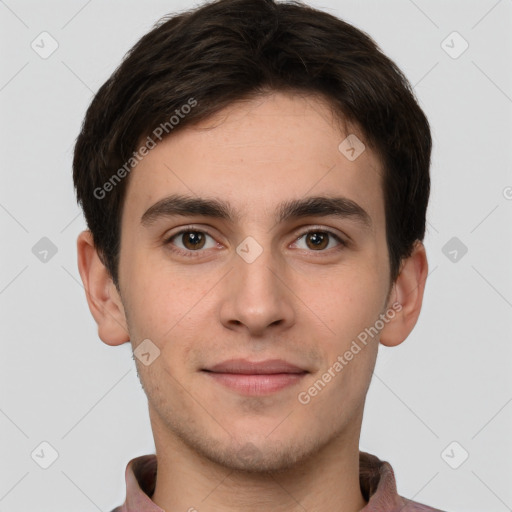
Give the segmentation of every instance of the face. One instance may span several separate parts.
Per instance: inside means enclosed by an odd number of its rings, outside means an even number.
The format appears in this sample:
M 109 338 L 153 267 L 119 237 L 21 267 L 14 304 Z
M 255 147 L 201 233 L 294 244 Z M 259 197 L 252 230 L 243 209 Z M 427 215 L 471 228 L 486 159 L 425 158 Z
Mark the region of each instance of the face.
M 257 470 L 279 470 L 291 466 L 337 439 L 358 440 L 364 401 L 377 355 L 378 335 L 361 344 L 361 333 L 372 326 L 388 308 L 389 270 L 380 162 L 368 146 L 355 160 L 338 148 L 349 133 L 342 133 L 327 107 L 319 99 L 277 94 L 230 106 L 219 115 L 161 141 L 131 172 L 122 216 L 120 264 L 119 268 L 120 294 L 133 349 L 146 339 L 160 355 L 147 365 L 136 359 L 139 376 L 147 395 L 156 445 L 175 439 L 204 456 L 227 467 Z M 164 202 L 171 195 L 194 201 Z M 264 363 L 256 369 L 250 363 Z

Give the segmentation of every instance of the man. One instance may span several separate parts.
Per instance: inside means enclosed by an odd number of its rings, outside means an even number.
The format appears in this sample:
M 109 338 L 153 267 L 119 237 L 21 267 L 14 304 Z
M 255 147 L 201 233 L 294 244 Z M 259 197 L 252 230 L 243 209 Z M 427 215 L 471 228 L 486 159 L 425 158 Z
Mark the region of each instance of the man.
M 437 510 L 398 496 L 392 466 L 358 448 L 365 400 L 380 344 L 394 347 L 406 339 L 419 317 L 428 267 L 423 241 L 429 192 L 430 128 L 403 75 L 367 35 L 339 19 L 299 3 L 276 3 L 272 0 L 220 0 L 167 19 L 142 38 L 92 100 L 75 147 L 74 182 L 89 228 L 78 237 L 78 265 L 100 338 L 109 346 L 131 342 L 138 373 L 147 398 L 157 454 L 132 459 L 126 469 L 127 496 L 121 512 L 274 510 L 279 511 L 420 511 Z

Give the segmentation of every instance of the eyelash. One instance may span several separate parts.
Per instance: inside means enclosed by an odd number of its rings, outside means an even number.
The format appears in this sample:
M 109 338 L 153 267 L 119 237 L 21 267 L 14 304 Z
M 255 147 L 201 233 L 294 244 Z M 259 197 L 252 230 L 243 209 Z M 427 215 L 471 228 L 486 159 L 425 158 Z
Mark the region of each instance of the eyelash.
M 203 250 L 191 251 L 193 250 L 184 250 L 176 247 L 172 244 L 172 240 L 186 233 L 200 233 L 208 236 L 212 238 L 215 238 L 206 231 L 191 227 L 186 227 L 170 236 L 164 240 L 164 245 L 169 247 L 171 251 L 182 256 L 191 257 L 191 258 L 200 256 Z M 311 228 L 302 233 L 294 239 L 294 243 L 301 239 L 303 237 L 311 233 L 319 233 L 326 234 L 335 239 L 339 244 L 338 248 L 334 248 L 335 251 L 340 250 L 348 246 L 348 243 L 345 241 L 335 233 L 327 229 Z M 323 253 L 329 251 L 325 249 L 324 250 L 314 251 L 313 250 L 307 251 L 312 253 L 316 252 Z

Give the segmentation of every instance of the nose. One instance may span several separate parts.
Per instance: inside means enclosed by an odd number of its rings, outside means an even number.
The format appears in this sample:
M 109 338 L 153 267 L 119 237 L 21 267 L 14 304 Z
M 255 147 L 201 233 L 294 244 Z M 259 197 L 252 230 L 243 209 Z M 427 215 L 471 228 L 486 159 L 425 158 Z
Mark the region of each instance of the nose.
M 294 296 L 289 281 L 289 269 L 284 261 L 273 257 L 270 249 L 265 249 L 254 261 L 248 262 L 238 255 L 234 255 L 234 267 L 226 277 L 227 283 L 224 288 L 220 312 L 221 320 L 224 326 L 232 330 L 246 330 L 251 337 L 264 336 L 270 328 L 273 335 L 278 330 L 288 329 L 295 321 Z

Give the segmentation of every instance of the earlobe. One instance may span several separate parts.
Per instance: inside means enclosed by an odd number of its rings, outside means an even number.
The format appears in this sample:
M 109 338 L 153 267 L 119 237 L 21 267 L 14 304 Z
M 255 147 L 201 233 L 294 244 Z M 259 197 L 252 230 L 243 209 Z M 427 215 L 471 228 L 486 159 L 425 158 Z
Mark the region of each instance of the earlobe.
M 130 339 L 127 327 L 125 311 L 120 297 L 109 273 L 99 256 L 94 244 L 92 233 L 88 229 L 78 235 L 77 244 L 78 268 L 86 292 L 86 296 L 89 308 L 98 326 L 98 335 L 103 342 L 109 345 L 119 345 L 129 341 Z
M 385 325 L 380 334 L 380 343 L 386 346 L 396 346 L 403 342 L 408 336 L 414 327 L 419 317 L 422 304 L 426 280 L 428 273 L 428 265 L 425 248 L 422 242 L 418 240 L 415 244 L 412 253 L 410 257 L 402 261 L 402 265 L 400 273 L 395 282 L 387 305 L 388 309 L 395 309 L 396 313 L 394 317 Z M 400 310 L 396 306 L 392 308 L 393 303 L 401 304 Z

